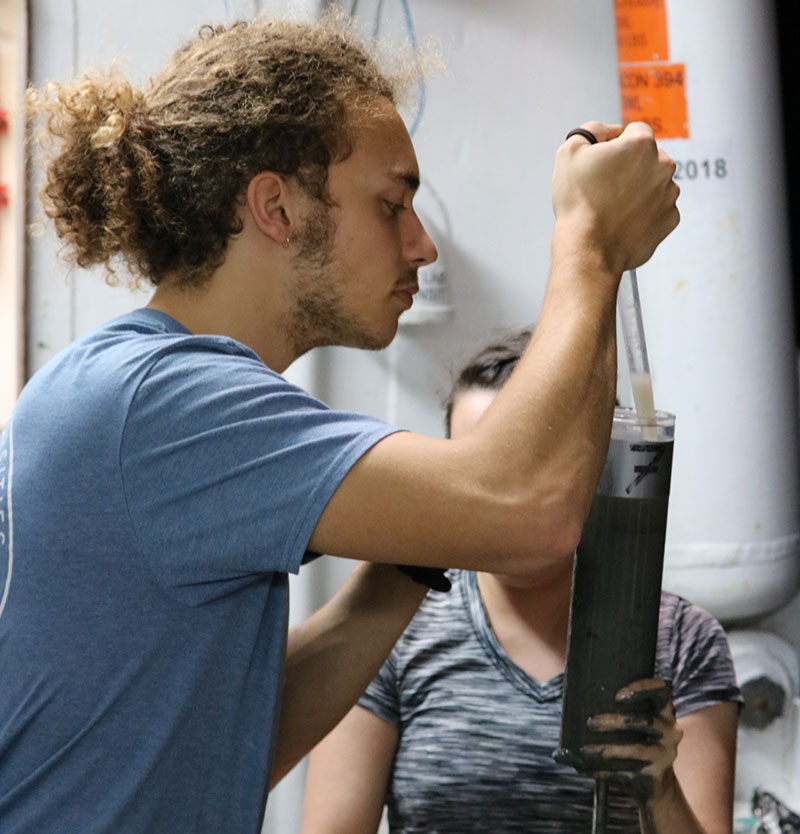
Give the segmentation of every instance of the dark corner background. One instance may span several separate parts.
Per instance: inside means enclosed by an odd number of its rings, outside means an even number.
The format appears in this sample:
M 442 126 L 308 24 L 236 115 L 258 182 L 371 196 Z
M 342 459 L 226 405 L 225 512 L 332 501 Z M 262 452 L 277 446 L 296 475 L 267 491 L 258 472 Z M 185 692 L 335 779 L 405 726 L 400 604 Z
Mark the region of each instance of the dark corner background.
M 800 346 L 800 193 L 800 162 L 797 155 L 798 115 L 797 108 L 800 103 L 800 98 L 797 94 L 800 77 L 798 70 L 798 48 L 796 39 L 797 27 L 794 23 L 797 13 L 797 0 L 775 0 L 777 14 L 778 42 L 781 78 L 781 91 L 783 115 L 783 129 L 791 250 L 792 277 L 794 304 L 795 345 Z M 758 130 L 759 126 L 754 124 L 751 129 Z

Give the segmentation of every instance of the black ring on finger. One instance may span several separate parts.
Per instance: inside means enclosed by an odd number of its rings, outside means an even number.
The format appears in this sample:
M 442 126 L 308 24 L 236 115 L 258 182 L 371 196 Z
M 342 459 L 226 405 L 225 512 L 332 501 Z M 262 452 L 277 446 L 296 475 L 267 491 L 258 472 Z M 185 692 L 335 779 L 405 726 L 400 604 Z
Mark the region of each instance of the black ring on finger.
M 595 144 L 599 141 L 594 134 L 588 130 L 580 127 L 568 131 L 565 141 L 573 136 L 578 135 L 588 140 L 590 144 Z

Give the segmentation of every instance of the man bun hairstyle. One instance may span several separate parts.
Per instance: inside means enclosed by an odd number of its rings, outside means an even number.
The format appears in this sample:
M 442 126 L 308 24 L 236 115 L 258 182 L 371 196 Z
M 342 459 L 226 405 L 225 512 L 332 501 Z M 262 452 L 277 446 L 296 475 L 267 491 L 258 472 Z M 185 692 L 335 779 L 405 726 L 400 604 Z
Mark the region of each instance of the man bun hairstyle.
M 120 259 L 132 273 L 156 285 L 168 275 L 187 285 L 201 285 L 223 261 L 228 239 L 243 228 L 238 214 L 248 182 L 260 171 L 269 170 L 295 179 L 315 199 L 327 201 L 327 168 L 351 154 L 360 116 L 381 96 L 395 104 L 405 78 L 382 72 L 375 57 L 341 15 L 331 13 L 315 24 L 276 20 L 239 21 L 230 25 L 202 26 L 197 36 L 179 49 L 165 68 L 142 90 L 135 89 L 116 69 L 88 74 L 70 84 L 49 83 L 43 90 L 29 89 L 27 99 L 29 115 L 45 117 L 44 147 L 51 152 L 41 192 L 44 213 L 53 220 L 67 259 L 83 267 L 104 263 L 112 276 Z

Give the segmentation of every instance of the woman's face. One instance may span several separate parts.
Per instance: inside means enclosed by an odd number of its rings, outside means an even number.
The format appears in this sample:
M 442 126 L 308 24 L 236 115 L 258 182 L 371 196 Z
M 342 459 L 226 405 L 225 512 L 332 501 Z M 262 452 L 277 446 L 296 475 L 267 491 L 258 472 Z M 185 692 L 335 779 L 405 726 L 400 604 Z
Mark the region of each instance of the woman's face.
M 494 399 L 497 393 L 496 391 L 482 388 L 471 388 L 457 394 L 453 403 L 450 422 L 450 435 L 452 439 L 458 439 L 470 433 L 476 425 L 483 414 Z

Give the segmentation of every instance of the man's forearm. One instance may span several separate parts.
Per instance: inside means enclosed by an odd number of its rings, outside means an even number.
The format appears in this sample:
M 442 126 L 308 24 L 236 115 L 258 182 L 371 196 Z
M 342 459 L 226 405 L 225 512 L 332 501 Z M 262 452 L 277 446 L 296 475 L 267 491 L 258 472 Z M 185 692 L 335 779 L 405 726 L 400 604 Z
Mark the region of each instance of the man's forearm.
M 530 345 L 511 378 L 486 413 L 479 427 L 488 448 L 484 458 L 508 491 L 512 477 L 520 479 L 519 490 L 545 487 L 546 494 L 533 497 L 531 505 L 554 509 L 552 536 L 557 538 L 559 529 L 572 536 L 556 547 L 556 552 L 570 552 L 576 544 L 606 456 L 616 385 L 616 292 L 621 275 L 612 273 L 599 258 L 595 259 L 584 251 L 572 251 L 569 242 L 575 238 L 565 232 L 563 245 L 555 231 L 553 259 L 544 306 Z M 530 551 L 532 542 L 520 541 L 522 552 Z
M 283 696 L 272 777 L 273 786 L 319 741 L 340 721 L 364 691 L 382 664 L 425 596 L 427 588 L 413 581 L 393 566 L 377 564 L 360 564 L 332 599 L 311 617 L 291 630 L 288 639 Z

